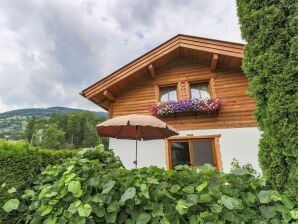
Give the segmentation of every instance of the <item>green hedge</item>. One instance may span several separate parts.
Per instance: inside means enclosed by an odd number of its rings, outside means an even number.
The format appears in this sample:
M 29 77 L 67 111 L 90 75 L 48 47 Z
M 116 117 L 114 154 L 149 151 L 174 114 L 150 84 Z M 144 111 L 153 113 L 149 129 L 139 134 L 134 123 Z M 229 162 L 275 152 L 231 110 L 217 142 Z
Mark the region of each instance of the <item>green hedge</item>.
M 169 224 L 188 223 L 192 224 L 211 223 L 223 224 L 233 223 L 272 224 L 287 223 L 297 223 L 298 217 L 298 211 L 297 204 L 288 197 L 270 189 L 263 185 L 263 180 L 252 175 L 249 169 L 235 168 L 231 174 L 220 173 L 210 166 L 201 167 L 194 170 L 189 167 L 183 166 L 178 167 L 174 170 L 166 171 L 156 167 L 149 167 L 131 170 L 124 169 L 118 159 L 114 157 L 112 152 L 104 150 L 102 146 L 94 149 L 85 149 L 71 159 L 66 159 L 62 164 L 48 167 L 38 176 L 33 187 L 25 191 L 23 198 L 27 200 L 27 204 L 19 203 L 19 199 L 12 199 L 6 203 L 4 207 L 7 211 L 11 211 L 23 223 L 35 224 L 40 223 L 48 224 L 85 223 L 120 223 L 137 224 L 156 223 Z M 26 209 L 26 213 L 19 217 L 18 212 L 23 205 Z
M 247 42 L 244 52 L 243 69 L 249 80 L 249 89 L 250 93 L 255 99 L 257 107 L 256 116 L 258 125 L 263 132 L 260 144 L 259 160 L 263 173 L 267 180 L 273 187 L 281 192 L 287 192 L 294 196 L 298 195 L 298 99 L 298 68 L 297 64 L 298 58 L 298 5 L 296 0 L 283 0 L 279 1 L 265 0 L 237 0 L 238 13 L 242 35 Z
M 10 141 L 0 140 L 0 204 L 0 208 L 10 197 L 18 197 L 23 194 L 23 191 L 27 188 L 31 186 L 33 181 L 36 177 L 47 165 L 51 164 L 55 164 L 63 159 L 74 155 L 78 151 L 64 150 L 51 150 L 36 148 L 30 148 L 29 144 L 22 142 L 14 142 Z M 11 223 L 13 223 L 13 217 L 8 218 L 1 208 L 0 213 L 0 223 L 4 223 L 5 218 L 6 219 L 11 219 Z M 7 221 L 5 223 L 9 223 Z

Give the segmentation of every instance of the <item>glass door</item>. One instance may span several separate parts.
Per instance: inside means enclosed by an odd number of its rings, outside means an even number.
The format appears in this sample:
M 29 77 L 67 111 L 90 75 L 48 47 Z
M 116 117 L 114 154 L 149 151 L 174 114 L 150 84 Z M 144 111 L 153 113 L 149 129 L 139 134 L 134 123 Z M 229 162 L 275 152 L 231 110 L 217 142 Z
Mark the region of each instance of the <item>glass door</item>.
M 191 139 L 180 141 L 176 140 L 174 141 L 170 141 L 169 148 L 169 155 L 170 163 L 169 168 L 172 169 L 178 165 L 189 165 L 193 167 L 203 165 L 207 163 L 217 167 L 216 154 L 214 146 L 214 140 L 210 138 L 211 139 Z
M 172 168 L 173 168 L 178 165 L 190 165 L 190 158 L 189 147 L 189 143 L 187 142 L 171 142 L 171 150 Z
M 213 143 L 211 139 L 201 139 L 203 140 L 199 140 L 189 141 L 191 158 L 191 162 L 192 166 L 199 166 L 203 165 L 207 163 L 212 165 L 215 166 L 215 158 L 213 148 Z

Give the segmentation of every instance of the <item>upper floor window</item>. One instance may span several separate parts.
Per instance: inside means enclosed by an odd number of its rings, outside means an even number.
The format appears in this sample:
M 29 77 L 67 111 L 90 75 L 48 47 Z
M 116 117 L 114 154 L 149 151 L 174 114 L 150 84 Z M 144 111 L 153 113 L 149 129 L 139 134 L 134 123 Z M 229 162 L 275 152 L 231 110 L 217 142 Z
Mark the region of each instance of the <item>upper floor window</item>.
M 177 101 L 177 88 L 176 86 L 172 86 L 170 87 L 164 87 L 160 88 L 160 101 Z
M 190 86 L 191 94 L 191 98 L 194 99 L 205 99 L 210 97 L 208 89 L 208 82 L 203 82 L 205 83 L 201 83 L 191 84 Z

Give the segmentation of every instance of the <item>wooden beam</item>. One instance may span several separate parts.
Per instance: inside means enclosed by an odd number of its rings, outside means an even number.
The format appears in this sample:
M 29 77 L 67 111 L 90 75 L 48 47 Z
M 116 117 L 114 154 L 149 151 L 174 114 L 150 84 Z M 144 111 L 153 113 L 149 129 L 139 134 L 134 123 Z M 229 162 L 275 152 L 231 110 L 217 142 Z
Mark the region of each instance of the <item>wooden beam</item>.
M 109 119 L 113 118 L 113 105 L 112 102 L 109 106 L 108 111 L 108 115 Z
M 109 90 L 105 90 L 103 93 L 104 96 L 109 100 L 113 102 L 117 99 L 116 98 Z
M 151 63 L 148 67 L 149 73 L 151 77 L 151 78 L 155 78 L 156 77 L 156 73 L 154 68 L 152 64 Z
M 214 54 L 212 55 L 211 64 L 211 72 L 214 72 L 216 68 L 218 60 L 218 54 Z

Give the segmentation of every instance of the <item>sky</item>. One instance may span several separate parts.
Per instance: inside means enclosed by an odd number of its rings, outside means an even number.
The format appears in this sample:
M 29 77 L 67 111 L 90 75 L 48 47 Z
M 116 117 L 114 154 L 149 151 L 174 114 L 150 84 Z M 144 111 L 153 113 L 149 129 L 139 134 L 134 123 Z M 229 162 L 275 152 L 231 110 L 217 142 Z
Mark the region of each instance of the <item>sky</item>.
M 101 108 L 79 95 L 82 90 L 97 81 L 179 33 L 234 42 L 242 42 L 237 15 L 235 0 L 214 0 L 210 1 L 202 0 L 54 0 L 0 0 L 0 112 L 21 108 L 63 106 L 101 111 Z

